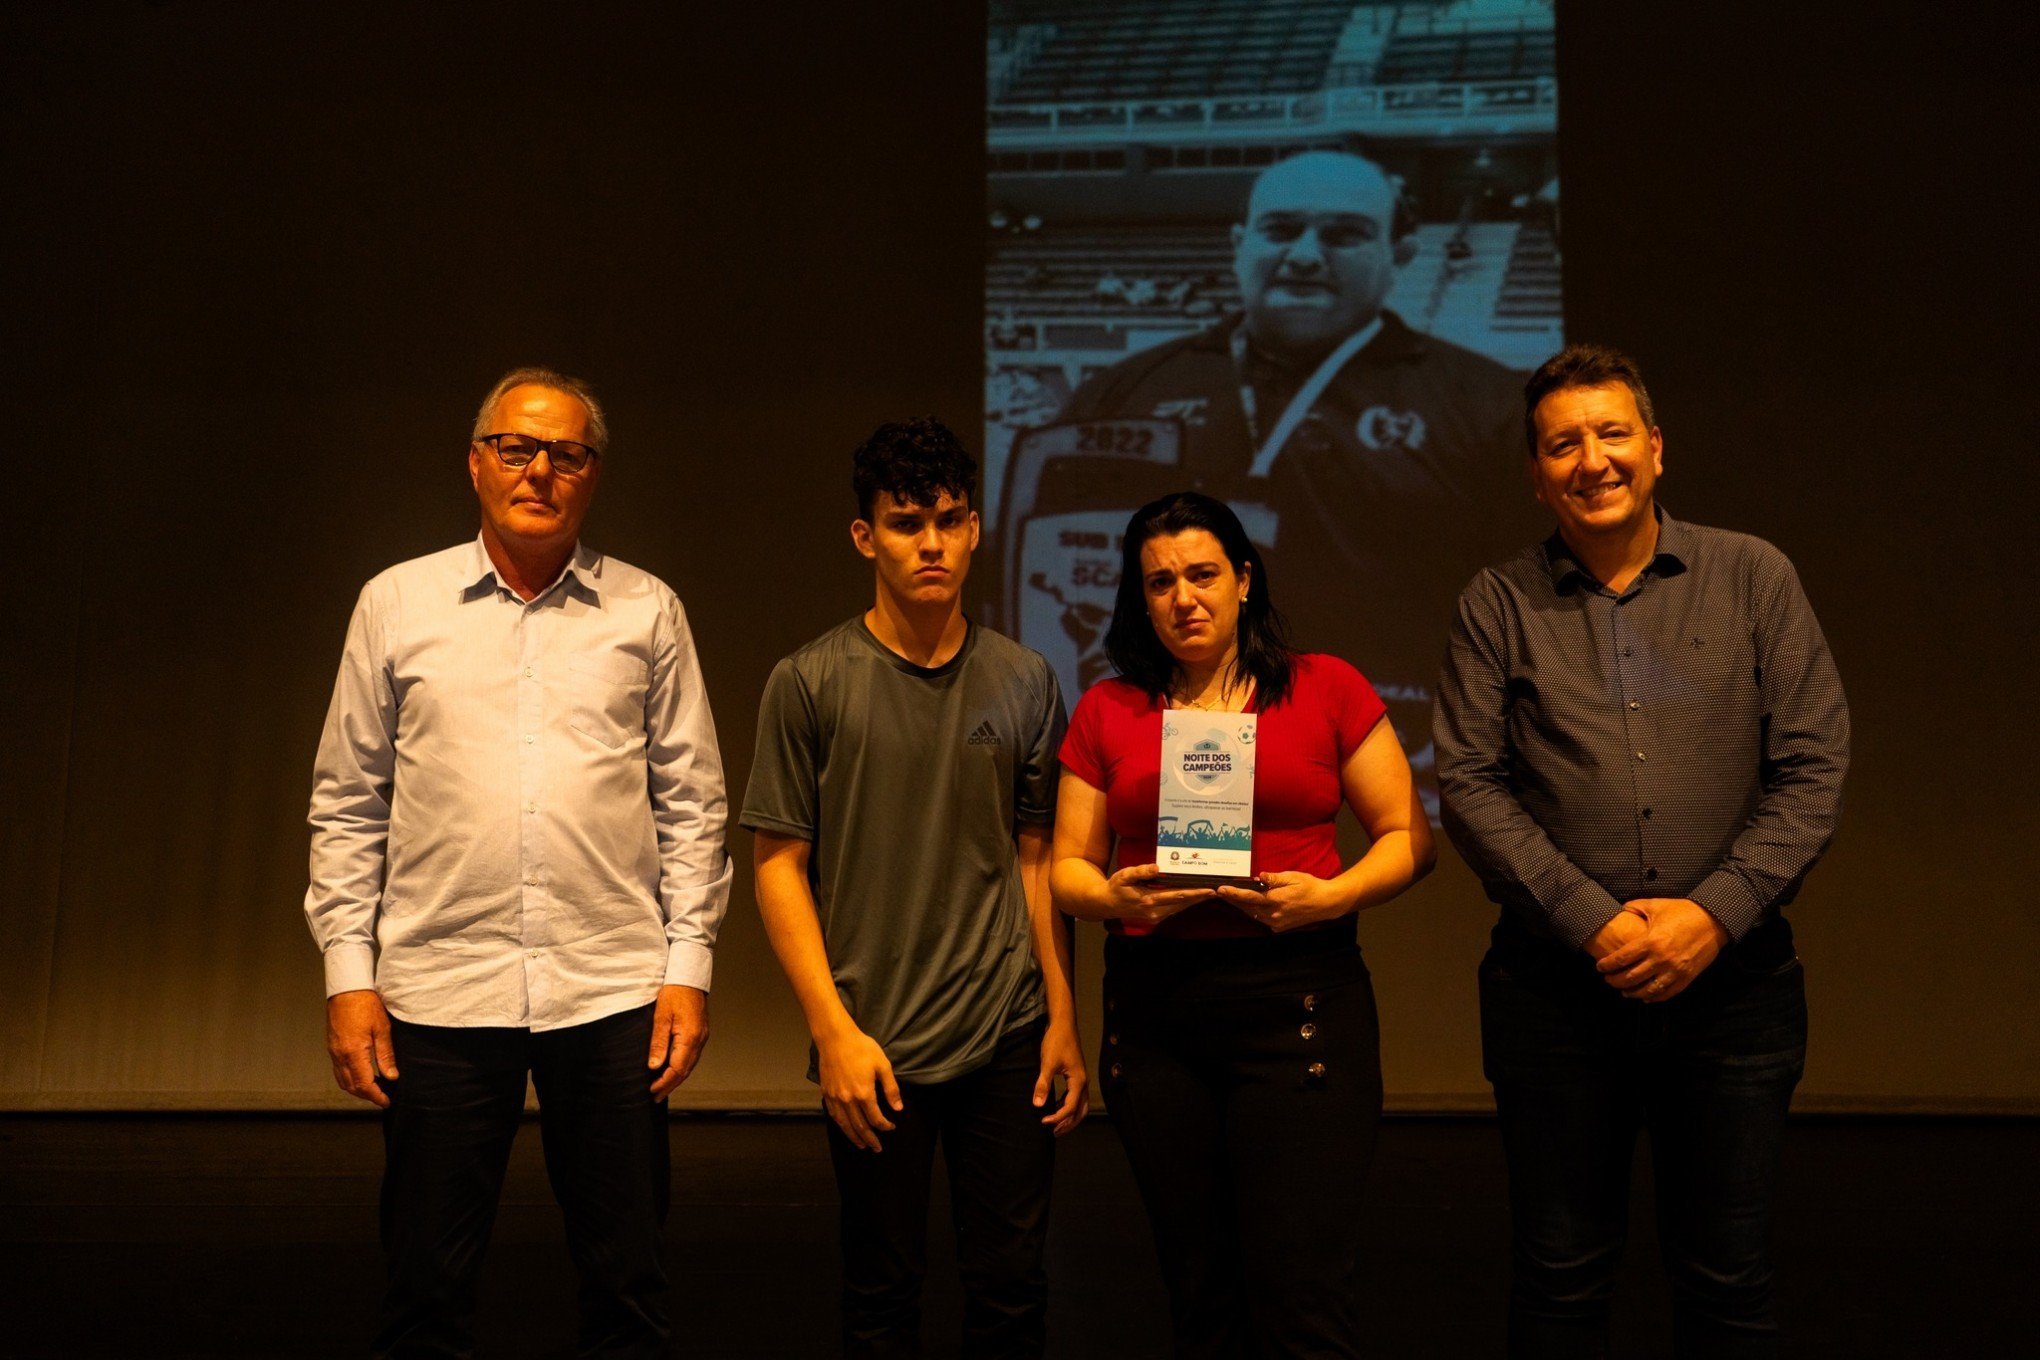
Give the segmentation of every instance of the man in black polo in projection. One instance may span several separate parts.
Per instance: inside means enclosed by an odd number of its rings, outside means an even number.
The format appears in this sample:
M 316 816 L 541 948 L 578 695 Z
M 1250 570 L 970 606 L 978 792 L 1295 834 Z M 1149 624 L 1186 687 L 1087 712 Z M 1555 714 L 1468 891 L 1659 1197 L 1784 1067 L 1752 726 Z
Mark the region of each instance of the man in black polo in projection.
M 1775 547 L 1745 535 L 1673 521 L 1654 502 L 1664 443 L 1635 363 L 1610 350 L 1577 345 L 1544 364 L 1525 388 L 1533 488 L 1558 523 L 1553 536 L 1478 575 L 1462 594 L 1437 698 L 1436 737 L 1446 830 L 1502 911 L 1480 978 L 1484 1065 L 1496 1095 L 1510 1173 L 1514 1253 L 1508 1348 L 1513 1357 L 1605 1356 L 1608 1309 L 1624 1244 L 1633 1145 L 1639 1124 L 1650 1129 L 1664 1262 L 1672 1285 L 1676 1354 L 1684 1358 L 1775 1355 L 1769 1244 L 1772 1181 L 1790 1097 L 1803 1068 L 1806 1034 L 1804 980 L 1783 914 L 1836 828 L 1850 727 L 1837 669 L 1791 564 Z
M 1343 152 L 1310 151 L 1279 162 L 1257 177 L 1232 239 L 1242 310 L 1201 331 L 1132 355 L 1082 385 L 1058 419 L 1063 422 L 1130 417 L 1172 417 L 1184 424 L 1180 465 L 1157 469 L 1153 494 L 1190 485 L 1233 503 L 1285 586 L 1285 613 L 1294 637 L 1362 666 L 1382 695 L 1420 773 L 1426 768 L 1429 689 L 1454 593 L 1469 573 L 1537 533 L 1537 519 L 1521 493 L 1516 374 L 1483 355 L 1415 330 L 1385 305 L 1399 272 L 1415 257 L 1415 212 L 1397 182 L 1372 160 Z
M 1042 657 L 969 621 L 960 594 L 980 532 L 970 495 L 977 466 L 950 431 L 931 418 L 881 426 L 855 454 L 853 544 L 874 565 L 875 605 L 779 662 L 761 700 L 756 756 L 740 822 L 755 833 L 756 894 L 767 932 L 815 1040 L 809 1076 L 821 1085 L 841 1203 L 845 1345 L 850 1356 L 916 1355 L 930 1179 L 938 1140 L 947 1159 L 965 1299 L 965 1355 L 1037 1356 L 1043 1348 L 1047 1288 L 1042 1260 L 1055 1136 L 1075 1127 L 1087 1110 L 1087 1087 L 1070 986 L 1070 934 L 1049 903 L 1047 869 L 1064 708 L 1053 673 Z

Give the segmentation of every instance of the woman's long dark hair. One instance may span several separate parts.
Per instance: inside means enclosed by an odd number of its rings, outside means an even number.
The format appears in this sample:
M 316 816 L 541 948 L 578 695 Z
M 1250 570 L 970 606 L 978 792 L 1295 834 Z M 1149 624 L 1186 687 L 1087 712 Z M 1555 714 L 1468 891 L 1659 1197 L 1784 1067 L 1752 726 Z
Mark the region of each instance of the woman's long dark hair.
M 1280 614 L 1274 608 L 1265 564 L 1236 515 L 1224 502 L 1198 492 L 1183 491 L 1154 500 L 1134 513 L 1125 530 L 1121 571 L 1104 649 L 1121 677 L 1144 691 L 1152 699 L 1165 699 L 1179 675 L 1180 664 L 1155 633 L 1148 611 L 1143 583 L 1142 549 L 1150 538 L 1201 529 L 1215 536 L 1236 574 L 1249 578 L 1248 593 L 1240 608 L 1237 629 L 1236 673 L 1251 677 L 1258 689 L 1257 706 L 1264 712 L 1285 698 L 1291 683 L 1294 653 L 1287 642 Z

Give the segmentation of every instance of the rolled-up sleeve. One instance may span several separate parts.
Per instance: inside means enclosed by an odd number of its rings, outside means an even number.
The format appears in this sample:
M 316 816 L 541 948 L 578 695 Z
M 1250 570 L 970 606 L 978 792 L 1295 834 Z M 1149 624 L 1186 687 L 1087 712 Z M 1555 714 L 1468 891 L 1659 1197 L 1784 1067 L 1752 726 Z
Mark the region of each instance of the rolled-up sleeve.
M 712 715 L 688 621 L 679 600 L 668 595 L 661 619 L 646 702 L 648 790 L 660 857 L 660 900 L 665 922 L 668 950 L 664 984 L 710 989 L 714 948 L 727 906 L 733 869 L 725 848 L 727 809 L 724 776 Z
M 352 615 L 317 754 L 309 818 L 311 826 L 310 881 L 303 910 L 322 955 L 327 995 L 374 988 L 376 965 L 375 928 L 384 886 L 395 753 L 397 710 L 388 664 L 391 601 L 372 583 L 362 591 Z

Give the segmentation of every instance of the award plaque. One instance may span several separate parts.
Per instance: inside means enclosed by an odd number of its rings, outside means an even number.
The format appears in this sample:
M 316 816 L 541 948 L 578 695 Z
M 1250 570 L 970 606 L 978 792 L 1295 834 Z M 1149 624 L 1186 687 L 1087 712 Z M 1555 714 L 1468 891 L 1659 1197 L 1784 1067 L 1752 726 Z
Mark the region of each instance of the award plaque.
M 1162 881 L 1177 886 L 1257 885 L 1252 873 L 1252 828 L 1257 717 L 1253 714 L 1169 708 L 1163 713 L 1156 850 Z

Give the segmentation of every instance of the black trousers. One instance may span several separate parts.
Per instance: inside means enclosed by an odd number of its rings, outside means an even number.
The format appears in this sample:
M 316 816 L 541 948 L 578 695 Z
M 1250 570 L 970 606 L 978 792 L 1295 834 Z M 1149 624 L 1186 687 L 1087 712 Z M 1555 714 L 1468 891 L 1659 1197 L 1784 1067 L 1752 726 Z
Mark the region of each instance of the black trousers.
M 380 1206 L 389 1280 L 373 1354 L 382 1357 L 452 1357 L 472 1354 L 476 1287 L 511 1147 L 523 1109 L 527 1071 L 538 1093 L 546 1166 L 580 1280 L 580 1357 L 666 1356 L 670 1333 L 660 1241 L 670 1195 L 666 1105 L 650 1098 L 647 1066 L 653 1008 L 649 1005 L 578 1026 L 537 1033 L 525 1029 L 431 1027 L 392 1020 L 399 1079 L 384 1083 L 392 1102 L 383 1120 L 387 1162 Z
M 1170 1299 L 1175 1351 L 1181 1357 L 1356 1356 L 1363 1185 L 1377 1138 L 1382 1098 L 1377 1021 L 1371 980 L 1349 928 L 1241 940 L 1108 939 L 1102 1085 L 1150 1218 Z
M 1786 922 L 1777 918 L 1752 931 L 1673 1000 L 1645 1006 L 1609 989 L 1584 954 L 1524 936 L 1504 922 L 1481 969 L 1484 1064 L 1494 1086 L 1509 1169 L 1514 1265 L 1510 1303 L 1509 1354 L 1519 1360 L 1567 1360 L 1608 1355 L 1608 1313 L 1627 1234 L 1631 1163 L 1638 1129 L 1649 1129 L 1662 1257 L 1673 1299 L 1673 1353 L 1682 1360 L 1751 1360 L 1778 1355 L 1770 1249 L 1773 1185 L 1791 1094 L 1803 1070 L 1807 1033 L 1803 975 Z
M 841 1203 L 844 1349 L 849 1357 L 913 1357 L 920 1353 L 920 1293 L 925 1268 L 930 1186 L 938 1141 L 947 1164 L 964 1302 L 963 1357 L 1039 1357 L 1045 1345 L 1047 1286 L 1044 1255 L 1055 1141 L 1032 1102 L 1045 1021 L 1036 1021 L 1004 1036 L 988 1064 L 952 1080 L 934 1084 L 900 1083 L 904 1111 L 885 1111 L 897 1128 L 880 1134 L 880 1153 L 856 1147 L 831 1120 L 825 1120 Z

